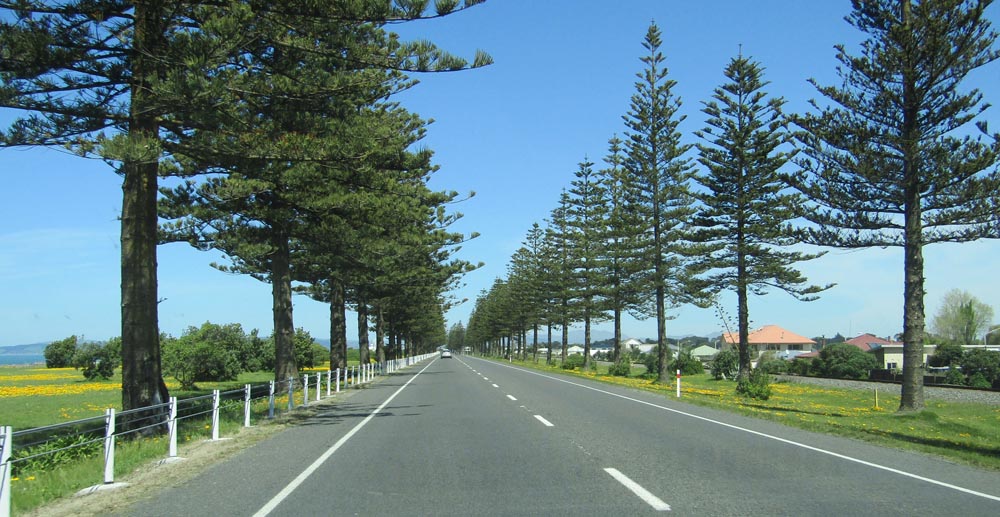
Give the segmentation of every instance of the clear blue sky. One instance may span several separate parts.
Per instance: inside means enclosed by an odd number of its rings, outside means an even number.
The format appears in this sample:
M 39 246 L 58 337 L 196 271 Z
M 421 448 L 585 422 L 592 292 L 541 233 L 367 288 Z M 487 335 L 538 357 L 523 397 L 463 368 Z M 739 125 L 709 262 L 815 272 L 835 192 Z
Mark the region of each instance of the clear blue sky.
M 827 0 L 700 1 L 493 0 L 456 16 L 395 27 L 406 38 L 426 38 L 455 53 L 471 57 L 478 47 L 492 54 L 496 64 L 481 70 L 420 77 L 422 84 L 397 98 L 410 110 L 435 120 L 425 141 L 441 168 L 430 183 L 433 188 L 477 193 L 474 198 L 454 207 L 465 215 L 453 228 L 482 235 L 464 246 L 459 257 L 487 265 L 469 276 L 455 296 L 471 300 L 448 314 L 449 324 L 467 319 L 476 295 L 505 273 L 507 264 L 533 222 L 543 222 L 585 156 L 599 164 L 611 135 L 624 133 L 622 116 L 627 111 L 647 25 L 654 19 L 663 31 L 663 51 L 687 118 L 680 126 L 690 143 L 704 124 L 701 104 L 723 80 L 722 69 L 739 50 L 764 64 L 769 93 L 786 97 L 788 111 L 803 111 L 816 93 L 806 80 L 811 77 L 823 84 L 837 83 L 834 44 L 842 43 L 854 50 L 862 35 L 843 21 L 851 2 Z M 0 150 L 3 198 L 0 208 L 0 345 L 48 341 L 74 334 L 100 341 L 120 334 L 119 251 L 120 178 L 100 161 L 82 159 L 50 149 Z M 777 324 L 807 336 L 872 333 L 887 337 L 902 330 L 902 253 L 898 248 L 836 251 L 800 267 L 813 283 L 838 283 L 818 301 L 804 304 L 781 292 L 751 299 L 751 325 Z M 197 251 L 182 243 L 159 248 L 160 328 L 177 336 L 189 325 L 237 322 L 268 334 L 271 329 L 270 287 L 248 277 L 228 275 L 209 267 L 220 255 Z M 931 246 L 925 249 L 928 322 L 948 289 L 964 289 L 1000 312 L 996 267 L 1000 241 Z M 714 335 L 723 329 L 714 311 L 683 306 L 668 323 L 668 335 Z M 328 307 L 304 297 L 295 297 L 295 323 L 318 337 L 329 337 Z M 965 86 L 981 88 L 989 102 L 1000 103 L 1000 63 L 994 63 L 973 75 Z M 655 336 L 655 321 L 627 320 L 623 334 L 640 338 Z M 1000 128 L 1000 106 L 984 115 L 994 131 Z M 1000 22 L 1000 5 L 989 9 L 990 20 Z M 7 124 L 12 114 L 0 111 L 0 124 Z M 354 318 L 349 319 L 351 339 L 357 333 Z

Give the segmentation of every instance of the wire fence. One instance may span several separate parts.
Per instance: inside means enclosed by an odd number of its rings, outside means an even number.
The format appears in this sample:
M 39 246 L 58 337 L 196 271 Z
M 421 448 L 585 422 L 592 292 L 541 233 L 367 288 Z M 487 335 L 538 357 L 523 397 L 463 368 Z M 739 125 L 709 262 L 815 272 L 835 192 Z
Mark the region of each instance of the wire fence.
M 242 411 L 242 427 L 250 427 L 253 417 L 272 419 L 283 411 L 289 411 L 334 396 L 343 390 L 360 387 L 381 375 L 389 374 L 428 358 L 433 354 L 426 355 L 389 361 L 382 363 L 339 368 L 261 384 L 247 384 L 242 388 L 224 391 L 216 390 L 209 394 L 181 399 L 172 396 L 169 401 L 146 407 L 117 412 L 114 408 L 108 408 L 103 415 L 40 427 L 14 431 L 10 426 L 0 426 L 0 517 L 9 517 L 11 513 L 11 480 L 22 473 L 47 471 L 74 461 L 104 455 L 103 485 L 114 485 L 115 445 L 120 439 L 167 434 L 167 460 L 178 458 L 177 443 L 181 424 L 193 427 L 210 420 L 211 440 L 220 440 L 223 412 L 229 420 L 237 420 Z M 93 491 L 96 486 L 83 491 Z

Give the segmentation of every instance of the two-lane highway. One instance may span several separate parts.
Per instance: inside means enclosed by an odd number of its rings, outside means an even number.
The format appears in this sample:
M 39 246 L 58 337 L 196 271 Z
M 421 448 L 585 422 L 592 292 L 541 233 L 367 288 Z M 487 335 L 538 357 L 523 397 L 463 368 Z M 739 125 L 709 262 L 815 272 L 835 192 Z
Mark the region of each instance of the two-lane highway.
M 466 356 L 420 364 L 353 395 L 349 400 L 206 471 L 192 482 L 171 488 L 130 510 L 133 515 L 543 515 L 650 514 L 668 511 L 681 514 L 742 515 L 944 514 L 993 515 L 1000 513 L 1000 474 L 852 441 L 824 436 L 683 404 L 665 397 L 568 377 L 547 374 Z

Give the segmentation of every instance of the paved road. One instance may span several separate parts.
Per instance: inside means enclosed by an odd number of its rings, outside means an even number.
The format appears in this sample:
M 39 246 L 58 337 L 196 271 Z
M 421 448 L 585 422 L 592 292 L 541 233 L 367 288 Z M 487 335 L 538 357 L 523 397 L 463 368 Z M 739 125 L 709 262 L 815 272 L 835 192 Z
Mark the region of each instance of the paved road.
M 465 356 L 450 359 L 435 359 L 354 395 L 349 401 L 211 468 L 190 483 L 173 487 L 131 510 L 133 515 L 524 515 L 649 515 L 664 511 L 685 515 L 1000 515 L 1000 475 L 921 456 L 807 432 L 688 405 L 664 397 L 571 378 L 549 375 Z

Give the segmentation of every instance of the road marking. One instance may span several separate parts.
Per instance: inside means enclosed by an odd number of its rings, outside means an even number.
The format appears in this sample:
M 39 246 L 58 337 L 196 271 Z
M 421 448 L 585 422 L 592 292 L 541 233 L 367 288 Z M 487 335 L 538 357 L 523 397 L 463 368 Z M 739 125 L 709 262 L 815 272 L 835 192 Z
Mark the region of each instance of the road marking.
M 488 382 L 489 380 L 488 378 L 484 377 L 483 378 L 484 380 Z
M 494 384 L 491 385 L 495 388 L 499 388 L 499 386 L 498 385 L 494 383 Z
M 540 415 L 534 415 L 534 417 L 547 427 L 554 427 L 554 424 L 553 424 Z
M 412 377 L 363 420 L 353 428 L 318 458 L 259 510 L 255 513 L 253 517 L 264 517 L 268 515 L 341 447 L 380 412 L 415 379 L 437 360 L 433 359 L 429 364 Z
M 512 401 L 517 401 L 517 400 L 514 396 L 507 394 L 506 396 Z
M 660 499 L 616 469 L 612 468 L 605 468 L 604 471 L 611 475 L 615 479 L 631 491 L 637 496 L 652 507 L 655 511 L 670 511 L 671 507 Z
M 579 387 L 655 408 L 740 431 L 837 458 L 924 482 L 979 497 L 1000 502 L 1000 496 L 993 495 L 977 491 L 879 464 L 787 439 L 694 414 L 641 400 L 605 390 L 521 368 L 507 365 L 502 363 L 496 363 L 497 366 L 508 368 Z

